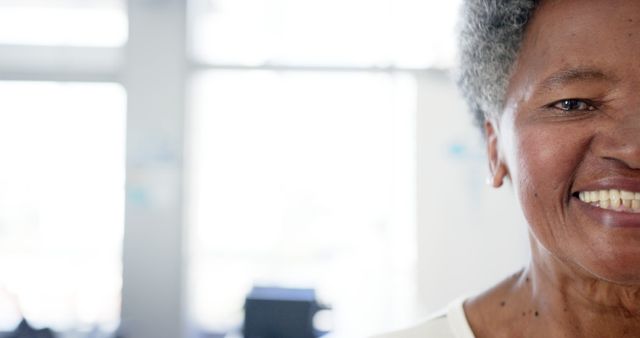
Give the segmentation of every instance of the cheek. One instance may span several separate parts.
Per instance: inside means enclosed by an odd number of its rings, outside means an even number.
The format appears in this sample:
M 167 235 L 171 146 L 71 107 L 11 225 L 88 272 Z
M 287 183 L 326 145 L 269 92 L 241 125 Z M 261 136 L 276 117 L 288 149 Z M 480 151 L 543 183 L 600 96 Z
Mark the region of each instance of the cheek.
M 569 185 L 579 161 L 577 153 L 577 147 L 568 140 L 562 137 L 562 133 L 554 128 L 521 128 L 514 138 L 515 146 L 510 157 L 514 160 L 509 163 L 516 191 L 526 196 L 533 196 L 546 201 L 553 200 L 560 201 L 567 196 L 563 196 Z
M 512 160 L 509 164 L 515 191 L 522 209 L 531 229 L 538 239 L 546 243 L 548 249 L 554 243 L 571 234 L 571 228 L 566 226 L 567 214 L 567 206 L 575 173 L 580 163 L 582 157 L 581 144 L 573 135 L 567 133 L 566 128 L 534 126 L 518 128 L 513 139 L 514 148 L 509 156 Z

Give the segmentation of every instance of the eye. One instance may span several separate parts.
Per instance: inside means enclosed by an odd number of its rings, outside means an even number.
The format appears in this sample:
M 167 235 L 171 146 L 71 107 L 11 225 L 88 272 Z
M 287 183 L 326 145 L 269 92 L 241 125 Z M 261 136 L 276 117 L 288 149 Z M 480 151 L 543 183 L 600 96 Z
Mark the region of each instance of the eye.
M 556 102 L 552 104 L 552 107 L 565 111 L 590 111 L 596 109 L 593 104 L 585 100 L 579 99 L 565 99 Z

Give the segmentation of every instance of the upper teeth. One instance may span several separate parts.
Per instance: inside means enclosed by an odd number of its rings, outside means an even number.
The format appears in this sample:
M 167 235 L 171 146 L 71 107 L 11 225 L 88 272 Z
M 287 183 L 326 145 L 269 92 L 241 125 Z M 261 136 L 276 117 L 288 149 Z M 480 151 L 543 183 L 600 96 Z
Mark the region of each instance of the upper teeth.
M 607 207 L 617 208 L 621 205 L 627 208 L 640 209 L 640 192 L 633 192 L 624 190 L 612 189 L 607 190 L 587 191 L 579 192 L 579 199 L 584 202 L 591 203 L 598 202 L 599 207 L 609 208 Z

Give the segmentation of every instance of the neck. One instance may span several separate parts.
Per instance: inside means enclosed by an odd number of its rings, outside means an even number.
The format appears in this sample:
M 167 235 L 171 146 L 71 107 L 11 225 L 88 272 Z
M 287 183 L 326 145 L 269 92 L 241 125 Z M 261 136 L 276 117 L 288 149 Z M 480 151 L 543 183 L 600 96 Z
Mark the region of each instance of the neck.
M 594 337 L 609 336 L 621 337 L 628 333 L 635 333 L 640 332 L 640 285 L 622 285 L 603 280 L 591 274 L 580 267 L 563 261 L 552 254 L 534 240 L 532 240 L 532 261 L 530 265 L 523 273 L 525 277 L 525 284 L 519 287 L 521 293 L 529 296 L 530 304 L 539 309 L 539 315 L 553 320 L 554 325 L 550 327 L 557 333 L 566 333 L 572 336 Z M 526 282 L 527 277 L 530 281 L 529 286 Z
M 585 337 L 624 337 L 637 335 L 640 330 L 640 285 L 620 285 L 597 278 L 581 268 L 565 262 L 554 256 L 532 239 L 532 260 L 529 266 L 485 293 L 468 301 L 465 306 L 470 324 L 478 338 L 502 336 L 495 332 L 509 332 L 504 336 Z

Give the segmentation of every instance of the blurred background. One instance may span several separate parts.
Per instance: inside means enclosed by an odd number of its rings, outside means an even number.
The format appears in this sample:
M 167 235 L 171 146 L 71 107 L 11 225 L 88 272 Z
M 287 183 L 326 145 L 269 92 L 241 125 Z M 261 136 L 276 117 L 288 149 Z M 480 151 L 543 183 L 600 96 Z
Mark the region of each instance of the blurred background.
M 24 317 L 33 330 L 50 328 L 56 337 L 192 338 L 201 337 L 240 337 L 246 298 L 254 286 L 314 289 L 318 302 L 330 306 L 311 318 L 318 329 L 332 331 L 327 337 L 356 338 L 408 325 L 447 305 L 454 298 L 480 291 L 523 265 L 528 258 L 525 226 L 509 187 L 494 191 L 484 184 L 487 173 L 483 141 L 453 83 L 458 1 L 401 0 L 0 0 L 0 336 L 10 336 Z

